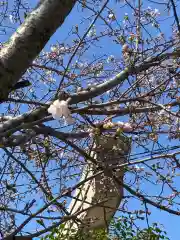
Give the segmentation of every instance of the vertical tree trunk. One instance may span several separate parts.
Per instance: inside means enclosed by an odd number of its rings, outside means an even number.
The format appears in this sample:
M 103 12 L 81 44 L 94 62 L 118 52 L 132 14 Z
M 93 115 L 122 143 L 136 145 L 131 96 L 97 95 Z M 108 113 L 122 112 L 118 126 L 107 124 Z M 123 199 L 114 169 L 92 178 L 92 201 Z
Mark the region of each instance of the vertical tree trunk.
M 76 230 L 83 229 L 87 230 L 99 228 L 103 228 L 107 227 L 114 214 L 115 214 L 121 202 L 123 195 L 123 186 L 117 186 L 111 178 L 104 171 L 104 174 L 99 175 L 93 179 L 85 183 L 81 188 L 77 189 L 73 199 L 70 204 L 69 208 L 70 214 L 75 214 L 77 211 L 82 210 L 94 205 L 95 206 L 79 215 L 78 217 L 81 221 L 80 225 L 74 222 L 68 222 L 66 225 L 66 229 L 70 230 L 70 228 Z M 103 136 L 98 139 L 98 142 L 93 150 L 93 154 L 100 163 L 104 165 L 104 169 L 109 168 L 116 168 L 127 161 L 127 156 L 130 149 L 128 138 L 121 136 L 120 138 L 116 139 L 110 136 Z M 95 166 L 90 162 L 85 168 L 82 174 L 81 181 L 91 176 L 95 173 Z M 125 169 L 121 168 L 116 170 L 116 175 L 123 183 L 124 170 Z

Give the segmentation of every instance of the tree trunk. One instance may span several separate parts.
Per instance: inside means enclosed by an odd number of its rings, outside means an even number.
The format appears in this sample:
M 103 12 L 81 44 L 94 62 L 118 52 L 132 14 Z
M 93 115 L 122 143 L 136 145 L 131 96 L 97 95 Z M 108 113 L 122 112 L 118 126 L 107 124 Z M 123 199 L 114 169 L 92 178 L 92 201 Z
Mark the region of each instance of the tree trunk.
M 63 23 L 75 4 L 76 0 L 44 0 L 42 4 L 36 9 L 26 18 L 24 22 L 10 38 L 8 42 L 4 44 L 0 51 L 0 93 L 1 99 L 6 99 L 10 90 L 26 71 L 31 63 L 37 56 L 41 51 L 54 33 Z
M 115 214 L 121 202 L 123 195 L 123 186 L 117 186 L 112 179 L 108 175 L 108 171 L 104 173 L 100 175 L 85 183 L 81 188 L 77 189 L 74 198 L 71 202 L 69 208 L 69 212 L 74 215 L 77 212 L 90 207 L 94 206 L 78 216 L 81 221 L 80 225 L 74 222 L 69 222 L 65 225 L 68 233 L 70 229 L 75 229 L 75 231 L 82 229 L 87 230 L 99 228 L 103 228 L 107 227 L 114 214 Z M 104 167 L 104 169 L 111 168 L 116 168 L 127 161 L 127 156 L 130 149 L 128 138 L 121 136 L 120 138 L 116 139 L 110 136 L 103 136 L 99 138 L 99 142 L 93 150 L 93 154 L 96 158 Z M 92 176 L 95 172 L 95 166 L 90 162 L 85 168 L 82 174 L 80 181 L 82 181 L 88 177 Z M 116 175 L 123 183 L 124 170 L 122 167 L 116 170 Z

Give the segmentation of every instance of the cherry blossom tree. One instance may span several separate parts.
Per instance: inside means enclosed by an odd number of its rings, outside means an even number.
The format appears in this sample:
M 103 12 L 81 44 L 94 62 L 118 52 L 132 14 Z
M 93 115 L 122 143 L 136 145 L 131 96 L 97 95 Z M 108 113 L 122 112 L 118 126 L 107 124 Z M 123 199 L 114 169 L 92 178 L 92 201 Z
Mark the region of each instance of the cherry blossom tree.
M 108 0 L 104 1 L 94 0 L 44 0 L 35 7 L 33 1 L 16 0 L 0 2 L 1 13 L 0 78 L 0 99 L 1 103 L 0 130 L 1 163 L 0 168 L 0 229 L 4 236 L 26 235 L 30 237 L 38 237 L 50 234 L 55 237 L 66 222 L 70 220 L 77 221 L 78 212 L 74 215 L 69 213 L 68 206 L 76 189 L 84 185 L 87 180 L 80 181 L 83 170 L 90 161 L 96 169 L 91 178 L 108 171 L 109 176 L 115 185 L 124 189 L 124 193 L 120 205 L 116 210 L 117 215 L 129 217 L 136 227 L 136 221 L 143 220 L 149 227 L 149 220 L 155 208 L 175 216 L 180 216 L 178 180 L 180 166 L 179 157 L 180 118 L 179 109 L 180 103 L 179 88 L 180 44 L 179 1 L 172 0 L 160 1 L 125 0 L 121 1 Z M 131 148 L 126 157 L 127 161 L 110 169 L 92 155 L 95 142 L 105 136 L 111 139 L 127 138 Z M 120 181 L 116 174 L 117 169 L 124 169 L 124 180 Z

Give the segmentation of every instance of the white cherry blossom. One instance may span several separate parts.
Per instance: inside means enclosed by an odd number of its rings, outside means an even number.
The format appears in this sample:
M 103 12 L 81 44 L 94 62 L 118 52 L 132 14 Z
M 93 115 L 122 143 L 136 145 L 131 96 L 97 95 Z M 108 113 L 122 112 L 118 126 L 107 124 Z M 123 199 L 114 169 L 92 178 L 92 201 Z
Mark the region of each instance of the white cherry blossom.
M 68 105 L 67 101 L 61 100 L 63 101 L 55 100 L 50 106 L 48 109 L 48 112 L 53 115 L 51 116 L 55 119 L 58 120 L 62 118 L 64 119 L 67 124 L 72 124 L 74 121 L 71 115 L 71 113 L 68 107 Z

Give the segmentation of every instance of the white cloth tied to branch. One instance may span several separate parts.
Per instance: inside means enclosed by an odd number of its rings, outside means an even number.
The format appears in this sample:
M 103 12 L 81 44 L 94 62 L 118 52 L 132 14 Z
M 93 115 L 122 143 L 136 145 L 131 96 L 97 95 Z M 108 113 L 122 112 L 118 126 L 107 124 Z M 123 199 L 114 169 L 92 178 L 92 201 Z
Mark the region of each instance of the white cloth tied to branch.
M 55 100 L 50 106 L 48 109 L 48 112 L 53 115 L 52 116 L 54 119 L 59 120 L 61 118 L 63 118 L 67 124 L 71 124 L 75 122 L 74 121 L 71 115 L 71 113 L 68 107 L 68 105 L 67 101 L 61 100 L 63 101 Z

